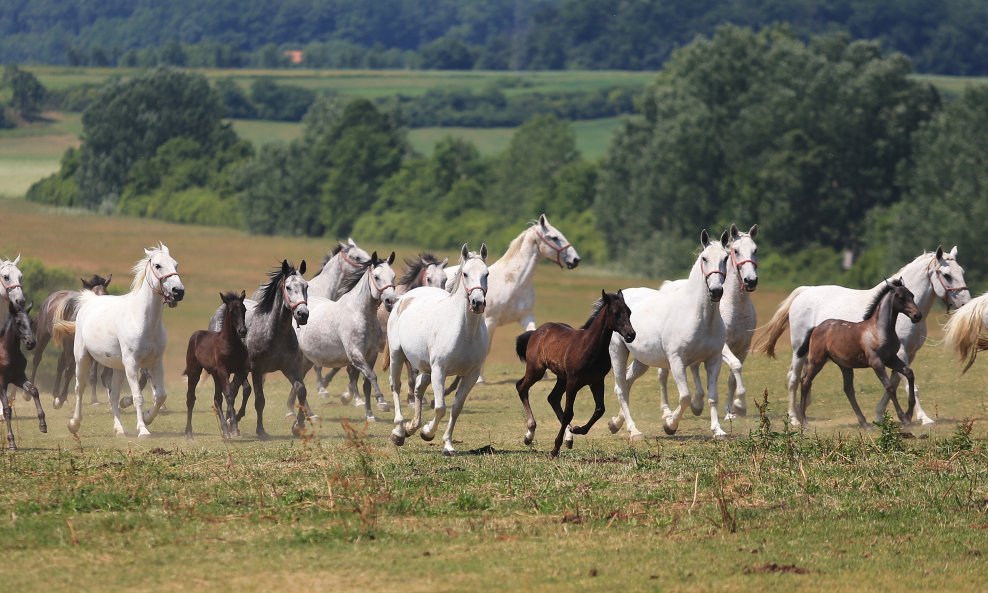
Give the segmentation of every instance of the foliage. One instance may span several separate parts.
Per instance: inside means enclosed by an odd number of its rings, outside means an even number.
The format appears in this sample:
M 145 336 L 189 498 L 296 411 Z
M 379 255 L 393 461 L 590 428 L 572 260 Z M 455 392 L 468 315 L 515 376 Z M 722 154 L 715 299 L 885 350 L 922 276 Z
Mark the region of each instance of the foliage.
M 11 94 L 10 107 L 16 111 L 22 119 L 29 121 L 37 119 L 39 116 L 46 97 L 46 90 L 33 73 L 21 69 L 16 66 L 6 66 L 4 71 L 0 88 L 9 87 Z

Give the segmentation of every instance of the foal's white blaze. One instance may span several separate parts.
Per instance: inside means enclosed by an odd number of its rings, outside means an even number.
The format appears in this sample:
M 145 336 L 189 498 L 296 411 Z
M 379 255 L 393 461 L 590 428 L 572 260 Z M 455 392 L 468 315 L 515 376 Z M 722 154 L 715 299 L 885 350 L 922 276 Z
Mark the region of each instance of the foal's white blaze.
M 447 377 L 454 375 L 461 377 L 443 440 L 443 453 L 449 455 L 456 453 L 452 444 L 454 427 L 468 393 L 476 382 L 489 347 L 487 328 L 483 313 L 488 305 L 487 299 L 489 270 L 485 262 L 487 255 L 486 245 L 482 245 L 479 254 L 469 252 L 465 243 L 461 250 L 461 259 L 451 292 L 431 287 L 415 288 L 401 297 L 388 320 L 388 345 L 391 357 L 390 378 L 395 410 L 395 428 L 392 432 L 392 441 L 401 446 L 408 434 L 413 434 L 421 425 L 422 392 L 431 381 L 435 397 L 435 417 L 421 429 L 424 440 L 432 440 L 437 426 L 446 411 L 444 385 Z M 401 413 L 400 400 L 401 373 L 406 361 L 420 374 L 416 382 L 414 418 L 406 423 Z

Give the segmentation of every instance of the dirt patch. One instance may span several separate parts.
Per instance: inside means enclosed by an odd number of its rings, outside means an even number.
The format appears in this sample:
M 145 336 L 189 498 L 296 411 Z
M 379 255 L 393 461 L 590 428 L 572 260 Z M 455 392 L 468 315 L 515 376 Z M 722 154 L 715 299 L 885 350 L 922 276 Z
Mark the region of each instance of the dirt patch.
M 782 565 L 772 562 L 763 565 L 748 567 L 744 569 L 744 574 L 784 573 L 789 574 L 805 574 L 809 573 L 809 570 L 795 565 Z

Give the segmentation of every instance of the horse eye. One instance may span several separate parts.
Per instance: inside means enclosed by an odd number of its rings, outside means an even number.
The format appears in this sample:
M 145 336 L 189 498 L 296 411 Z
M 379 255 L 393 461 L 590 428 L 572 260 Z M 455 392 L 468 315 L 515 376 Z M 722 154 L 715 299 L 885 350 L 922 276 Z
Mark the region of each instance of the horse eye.
M 944 279 L 948 281 L 952 281 L 952 276 L 949 274 L 943 274 Z
M 3 278 L 5 281 L 9 281 L 10 279 L 9 275 L 4 275 Z
M 701 258 L 704 263 L 706 263 L 708 261 L 706 257 L 707 256 L 704 256 Z
M 735 249 L 734 252 L 735 255 L 738 256 L 740 255 L 739 250 Z
M 155 268 L 157 269 L 161 269 L 161 265 L 159 264 L 155 264 Z

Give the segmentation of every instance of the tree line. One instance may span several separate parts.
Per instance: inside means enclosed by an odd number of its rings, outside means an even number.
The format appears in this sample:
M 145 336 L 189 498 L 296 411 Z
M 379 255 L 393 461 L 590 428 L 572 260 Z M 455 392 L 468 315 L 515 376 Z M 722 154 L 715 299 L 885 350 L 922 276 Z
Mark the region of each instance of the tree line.
M 785 21 L 801 39 L 842 30 L 857 39 L 872 39 L 911 58 L 919 72 L 960 75 L 988 75 L 988 4 L 978 0 L 923 0 L 891 3 L 883 0 L 817 0 L 809 2 L 702 0 L 686 3 L 676 0 L 629 2 L 618 0 L 381 0 L 296 0 L 292 2 L 264 2 L 260 0 L 173 0 L 167 3 L 144 0 L 11 0 L 0 4 L 0 62 L 110 66 L 289 67 L 294 64 L 284 50 L 303 50 L 306 68 L 404 68 L 513 70 L 558 69 L 660 69 L 677 48 L 685 46 L 698 36 L 711 36 L 717 24 L 728 23 L 757 30 Z
M 943 96 L 931 85 L 911 79 L 912 63 L 900 53 L 883 54 L 880 44 L 834 33 L 803 41 L 787 26 L 760 30 L 726 26 L 674 53 L 660 79 L 636 102 L 600 163 L 581 159 L 569 123 L 550 114 L 536 115 L 519 128 L 504 153 L 484 158 L 472 144 L 449 137 L 427 156 L 410 149 L 400 116 L 365 99 L 317 98 L 305 115 L 301 139 L 252 148 L 223 123 L 220 95 L 202 76 L 165 68 L 107 86 L 83 115 L 85 144 L 65 154 L 61 171 L 31 187 L 28 199 L 174 220 L 241 227 L 255 233 L 345 237 L 448 249 L 473 236 L 503 247 L 524 222 L 546 211 L 589 261 L 614 263 L 631 271 L 667 277 L 680 274 L 701 228 L 722 229 L 732 222 L 760 225 L 764 264 L 773 278 L 870 285 L 925 249 L 958 244 L 972 284 L 988 277 L 988 264 L 972 256 L 986 221 L 988 174 L 988 86 L 972 86 L 957 97 Z M 844 252 L 857 256 L 849 271 L 840 267 Z

